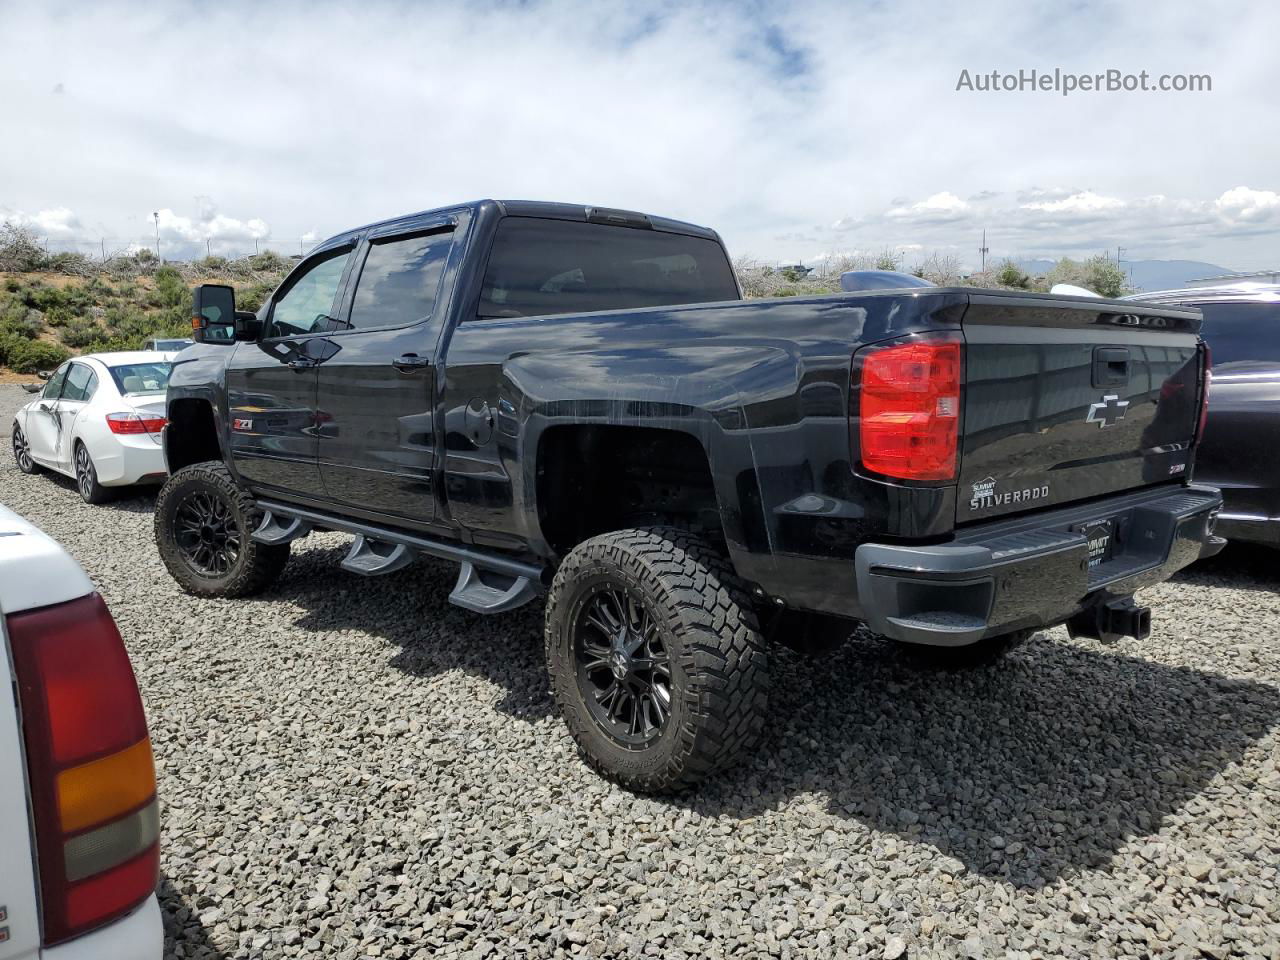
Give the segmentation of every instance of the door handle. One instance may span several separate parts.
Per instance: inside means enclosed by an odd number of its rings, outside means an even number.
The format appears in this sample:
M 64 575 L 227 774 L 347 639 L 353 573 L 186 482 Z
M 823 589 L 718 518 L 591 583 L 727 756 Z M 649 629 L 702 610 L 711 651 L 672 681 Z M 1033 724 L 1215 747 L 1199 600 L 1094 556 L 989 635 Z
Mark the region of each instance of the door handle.
M 287 366 L 294 371 L 301 371 L 313 368 L 317 365 L 317 361 L 309 357 L 298 357 L 287 362 Z
M 409 353 L 401 356 L 392 362 L 392 366 L 402 373 L 411 373 L 417 370 L 425 368 L 430 365 L 430 359 L 413 353 Z
M 1092 378 L 1093 387 L 1127 384 L 1129 379 L 1130 363 L 1129 349 L 1122 347 L 1098 347 L 1094 349 Z

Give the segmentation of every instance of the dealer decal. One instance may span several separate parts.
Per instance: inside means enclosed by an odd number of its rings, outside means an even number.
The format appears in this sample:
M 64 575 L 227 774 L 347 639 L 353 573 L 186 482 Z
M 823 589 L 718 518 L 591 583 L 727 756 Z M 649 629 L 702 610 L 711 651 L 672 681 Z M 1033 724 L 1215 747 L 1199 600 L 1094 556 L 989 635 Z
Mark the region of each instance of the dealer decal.
M 1018 504 L 1047 498 L 1049 491 L 1049 485 L 1023 488 L 1001 492 L 996 490 L 997 480 L 990 476 L 972 484 L 972 497 L 969 503 L 970 510 L 975 512 L 1011 504 Z

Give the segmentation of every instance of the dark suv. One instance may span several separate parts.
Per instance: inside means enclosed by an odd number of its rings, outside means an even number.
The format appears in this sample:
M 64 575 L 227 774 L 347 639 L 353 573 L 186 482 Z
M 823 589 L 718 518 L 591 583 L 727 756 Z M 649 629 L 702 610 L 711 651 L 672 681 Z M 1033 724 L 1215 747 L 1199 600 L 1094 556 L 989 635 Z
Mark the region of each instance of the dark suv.
M 1173 304 L 1200 308 L 1203 315 L 1202 335 L 1212 353 L 1213 371 L 1205 431 L 1195 464 L 1195 480 L 1221 488 L 1225 500 L 1218 531 L 1229 539 L 1280 547 L 1280 284 L 1245 282 L 1229 285 L 1142 293 L 1126 299 L 1152 304 Z

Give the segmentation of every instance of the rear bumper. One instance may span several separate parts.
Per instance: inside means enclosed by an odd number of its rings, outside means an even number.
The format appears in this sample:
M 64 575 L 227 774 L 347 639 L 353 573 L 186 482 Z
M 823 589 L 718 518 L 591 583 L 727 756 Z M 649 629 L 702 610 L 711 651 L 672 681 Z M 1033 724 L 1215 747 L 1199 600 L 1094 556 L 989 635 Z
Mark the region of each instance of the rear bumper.
M 99 482 L 104 486 L 121 486 L 147 482 L 162 482 L 167 474 L 163 447 L 149 435 L 121 435 L 114 444 L 106 445 L 99 451 L 91 450 Z
M 103 927 L 61 945 L 41 950 L 38 956 L 43 960 L 160 960 L 164 952 L 163 922 L 157 898 L 153 894 L 131 913 Z
M 1224 511 L 1220 516 L 1217 532 L 1227 540 L 1256 543 L 1280 548 L 1280 518 L 1240 515 Z
M 1164 580 L 1197 559 L 1218 552 L 1226 542 L 1213 531 L 1222 500 L 1219 490 L 1203 487 L 1167 487 L 960 530 L 953 542 L 932 546 L 864 544 L 857 549 L 855 561 L 858 595 L 866 622 L 875 631 L 904 642 L 953 647 L 1016 630 L 1055 625 L 1096 604 L 1102 604 Z M 1088 546 L 1079 526 L 1104 519 L 1115 521 L 1113 557 L 1091 569 L 1088 565 Z

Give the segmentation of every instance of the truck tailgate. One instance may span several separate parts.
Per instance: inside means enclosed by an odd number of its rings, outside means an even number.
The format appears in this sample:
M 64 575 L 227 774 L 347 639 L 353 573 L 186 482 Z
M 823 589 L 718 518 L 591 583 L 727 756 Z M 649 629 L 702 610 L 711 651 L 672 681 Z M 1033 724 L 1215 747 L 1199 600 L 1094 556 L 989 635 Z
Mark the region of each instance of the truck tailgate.
M 1187 473 L 1200 409 L 1201 365 L 1198 311 L 1174 307 L 1150 307 L 1104 300 L 1039 296 L 1016 297 L 973 294 L 961 324 L 965 341 L 965 380 L 957 520 L 959 524 L 1101 496 L 1181 478 Z

